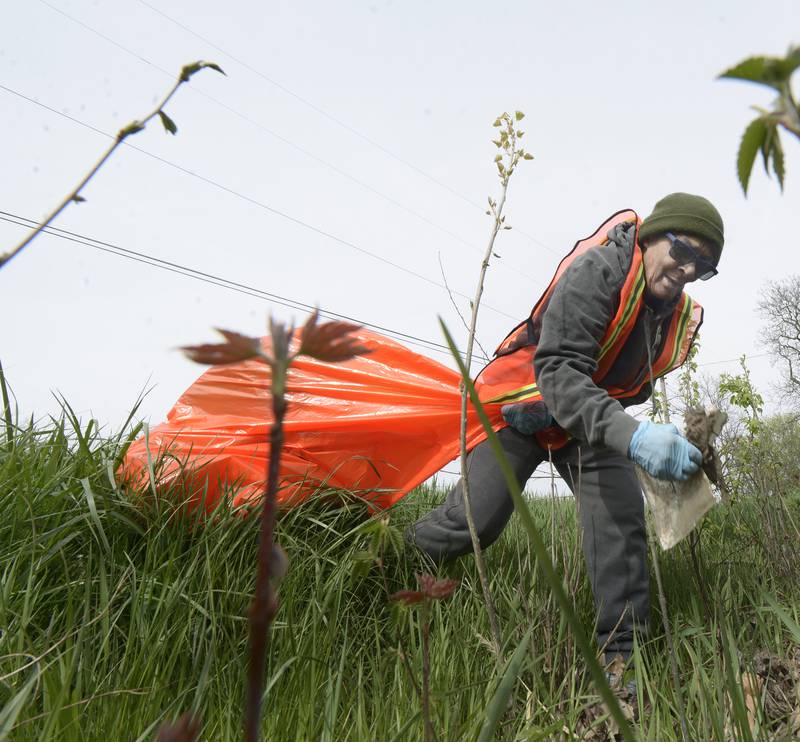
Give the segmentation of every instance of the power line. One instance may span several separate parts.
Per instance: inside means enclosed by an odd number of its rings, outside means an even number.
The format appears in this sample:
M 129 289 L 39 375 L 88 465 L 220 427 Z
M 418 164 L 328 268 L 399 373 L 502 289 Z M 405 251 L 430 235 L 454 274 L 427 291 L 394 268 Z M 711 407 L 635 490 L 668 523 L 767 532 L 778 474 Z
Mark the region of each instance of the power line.
M 307 99 L 301 96 L 242 60 L 229 53 L 213 42 L 197 33 L 187 26 L 150 4 L 143 0 L 139 0 L 140 3 L 188 33 L 202 41 L 270 84 L 340 127 L 397 161 L 469 204 L 485 210 L 481 206 L 446 184 L 351 126 L 323 109 Z
M 413 270 L 381 256 L 311 224 L 204 176 L 128 142 L 124 140 L 123 145 L 216 188 L 322 236 L 350 248 L 432 285 L 468 300 L 469 296 L 461 292 L 450 290 L 443 284 Z M 17 91 L 0 84 L 1 89 L 106 137 L 112 138 L 116 137 L 76 118 L 55 109 Z M 513 320 L 518 318 L 484 302 L 484 308 Z
M 382 152 L 473 207 L 485 212 L 485 207 L 464 195 L 450 186 L 436 178 L 417 166 L 328 112 L 284 85 L 271 78 L 253 66 L 235 56 L 210 40 L 196 32 L 187 25 L 168 15 L 145 0 L 137 0 L 143 5 L 235 62 L 276 88 L 370 145 Z M 561 253 L 548 246 L 537 238 L 520 229 L 515 227 L 516 231 L 534 243 L 560 257 Z
M 699 366 L 706 366 L 740 361 L 741 357 L 741 356 L 735 358 L 706 362 L 696 364 Z M 771 355 L 767 351 L 765 353 L 753 354 L 749 355 L 745 354 L 747 359 L 759 358 Z
M 318 309 L 321 316 L 356 323 L 391 335 L 395 338 L 422 348 L 452 356 L 448 346 L 407 333 L 343 314 L 322 309 L 306 303 L 219 276 L 176 263 L 67 230 L 51 226 L 43 230 L 45 234 L 140 262 L 158 268 L 257 298 L 285 307 L 310 311 Z M 35 220 L 5 211 L 0 210 L 0 220 L 27 228 L 33 228 L 39 224 Z M 697 363 L 698 367 L 735 362 L 740 360 L 740 357 Z M 749 359 L 770 356 L 769 352 L 746 355 Z M 485 356 L 474 355 L 474 359 L 485 363 L 491 360 Z
M 43 230 L 46 234 L 155 267 L 283 306 L 312 312 L 316 307 L 306 303 L 206 272 L 107 242 L 67 230 L 50 226 Z M 390 335 L 399 340 L 450 356 L 451 354 L 448 346 L 401 331 L 372 323 L 340 313 L 319 309 L 320 315 L 333 319 L 343 320 L 366 326 Z M 37 221 L 15 214 L 0 210 L 0 220 L 27 228 L 36 227 Z M 488 362 L 488 358 L 475 355 L 475 361 Z
M 293 309 L 302 309 L 308 311 L 318 310 L 321 316 L 351 322 L 389 334 L 410 344 L 451 357 L 449 347 L 443 344 L 357 318 L 323 309 L 306 303 L 219 276 L 176 263 L 57 227 L 49 226 L 42 231 L 52 236 L 162 269 L 263 300 L 275 304 Z M 0 210 L 0 220 L 26 228 L 33 228 L 39 224 L 36 220 Z M 740 360 L 740 357 L 697 363 L 698 367 L 735 362 Z M 769 352 L 746 355 L 749 359 L 770 356 Z M 474 355 L 474 359 L 486 363 L 491 360 L 485 356 Z
M 199 88 L 190 86 L 190 90 L 212 102 L 216 105 L 238 117 L 341 176 L 353 182 L 423 222 L 449 236 L 479 254 L 483 254 L 482 250 L 459 235 L 382 192 L 364 181 L 334 165 L 241 112 L 235 109 Z M 153 68 L 170 79 L 174 80 L 175 75 L 110 37 L 44 0 L 39 1 L 47 7 L 85 30 L 90 32 L 127 54 Z M 500 268 L 512 271 L 516 275 L 520 275 L 539 287 L 544 286 L 542 281 L 506 262 L 497 263 Z M 156 13 L 162 13 L 153 7 Z

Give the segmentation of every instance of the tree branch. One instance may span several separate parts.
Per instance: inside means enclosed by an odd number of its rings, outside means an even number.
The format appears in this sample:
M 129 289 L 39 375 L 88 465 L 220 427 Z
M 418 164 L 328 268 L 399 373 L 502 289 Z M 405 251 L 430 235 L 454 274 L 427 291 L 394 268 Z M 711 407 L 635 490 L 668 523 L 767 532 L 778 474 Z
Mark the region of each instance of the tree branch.
M 164 113 L 163 109 L 182 84 L 188 81 L 193 74 L 203 68 L 208 67 L 225 74 L 217 64 L 205 62 L 196 62 L 183 67 L 177 81 L 159 104 L 143 120 L 134 120 L 119 131 L 113 143 L 90 170 L 82 179 L 41 223 L 36 226 L 22 241 L 5 253 L 0 256 L 0 269 L 20 253 L 39 234 L 58 217 L 61 212 L 71 203 L 77 203 L 85 200 L 79 194 L 125 139 L 143 130 L 149 121 L 156 116 L 160 116 L 165 127 L 170 133 L 176 134 L 177 128 L 170 118 Z

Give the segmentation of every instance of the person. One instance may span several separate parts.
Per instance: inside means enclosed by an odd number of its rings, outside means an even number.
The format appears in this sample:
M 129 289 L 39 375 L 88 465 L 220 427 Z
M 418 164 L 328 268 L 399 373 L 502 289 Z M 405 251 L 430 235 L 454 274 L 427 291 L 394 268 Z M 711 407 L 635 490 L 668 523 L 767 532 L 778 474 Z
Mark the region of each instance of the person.
M 597 611 L 597 640 L 609 664 L 615 657 L 630 658 L 635 633 L 646 637 L 651 608 L 643 495 L 632 464 L 636 462 L 656 478 L 683 481 L 699 469 L 703 455 L 671 425 L 637 420 L 624 409 L 649 399 L 653 380 L 683 363 L 702 320 L 702 308 L 682 291 L 685 284 L 715 276 L 724 241 L 722 217 L 709 200 L 693 194 L 673 193 L 662 198 L 642 222 L 633 211 L 617 212 L 564 258 L 547 290 L 528 317 L 508 335 L 474 383 L 483 402 L 501 402 L 506 426 L 497 433 L 519 483 L 523 485 L 541 462 L 550 460 L 577 498 L 584 555 Z M 514 509 L 503 475 L 486 440 L 470 451 L 467 465 L 472 511 L 481 546 L 488 547 L 499 537 Z M 405 538 L 439 564 L 472 551 L 460 480 L 440 506 L 409 527 Z

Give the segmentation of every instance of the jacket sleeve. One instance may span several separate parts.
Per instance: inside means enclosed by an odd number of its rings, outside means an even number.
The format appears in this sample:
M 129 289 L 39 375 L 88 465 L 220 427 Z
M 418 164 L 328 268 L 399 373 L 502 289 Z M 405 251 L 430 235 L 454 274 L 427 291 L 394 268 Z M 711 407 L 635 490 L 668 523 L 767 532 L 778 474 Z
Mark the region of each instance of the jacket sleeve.
M 542 319 L 541 332 L 534 360 L 535 376 L 543 399 L 556 422 L 574 437 L 594 447 L 606 447 L 627 455 L 630 440 L 639 422 L 625 412 L 621 404 L 590 378 L 596 370 L 601 340 L 616 311 L 627 271 L 620 258 L 619 251 L 608 246 L 594 249 L 575 259 L 557 284 Z

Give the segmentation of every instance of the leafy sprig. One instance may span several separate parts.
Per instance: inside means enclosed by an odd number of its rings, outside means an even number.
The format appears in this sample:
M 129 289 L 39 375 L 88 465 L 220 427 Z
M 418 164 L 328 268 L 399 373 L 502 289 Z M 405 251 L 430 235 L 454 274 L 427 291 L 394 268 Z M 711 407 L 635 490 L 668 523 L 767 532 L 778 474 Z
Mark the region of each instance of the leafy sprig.
M 770 177 L 770 168 L 783 191 L 785 175 L 784 151 L 779 133 L 782 128 L 800 138 L 800 110 L 791 88 L 791 77 L 800 64 L 800 46 L 791 47 L 785 57 L 754 56 L 746 59 L 721 74 L 720 78 L 735 79 L 755 83 L 769 88 L 777 93 L 771 109 L 752 106 L 760 114 L 746 128 L 739 147 L 737 158 L 737 172 L 743 191 L 746 196 L 754 163 L 760 152 L 766 173 Z
M 90 170 L 50 214 L 16 245 L 4 253 L 0 253 L 0 269 L 19 254 L 40 233 L 57 218 L 60 213 L 71 203 L 82 203 L 87 200 L 80 193 L 120 145 L 129 137 L 143 131 L 150 120 L 158 116 L 166 132 L 175 135 L 177 131 L 177 126 L 172 118 L 165 112 L 164 108 L 182 84 L 187 83 L 192 75 L 204 68 L 210 68 L 224 75 L 225 73 L 219 65 L 211 62 L 198 61 L 184 66 L 172 88 L 150 113 L 141 120 L 134 120 L 119 130 L 111 145 Z
M 229 330 L 217 329 L 224 339 L 222 343 L 186 346 L 181 349 L 189 359 L 201 364 L 220 365 L 259 359 L 271 367 L 271 397 L 273 420 L 269 435 L 270 449 L 267 465 L 267 485 L 262 509 L 255 593 L 250 610 L 250 658 L 245 716 L 245 737 L 248 742 L 257 742 L 260 733 L 263 680 L 269 629 L 280 605 L 275 589 L 289 568 L 289 560 L 274 540 L 274 529 L 281 453 L 284 441 L 283 422 L 288 406 L 285 395 L 289 366 L 299 356 L 304 355 L 329 363 L 343 362 L 370 352 L 353 334 L 361 327 L 344 321 L 334 321 L 318 324 L 319 313 L 316 309 L 308 319 L 296 338 L 293 326 L 270 320 L 271 351 L 266 352 L 260 339 Z M 296 342 L 296 350 L 292 350 L 293 338 Z

